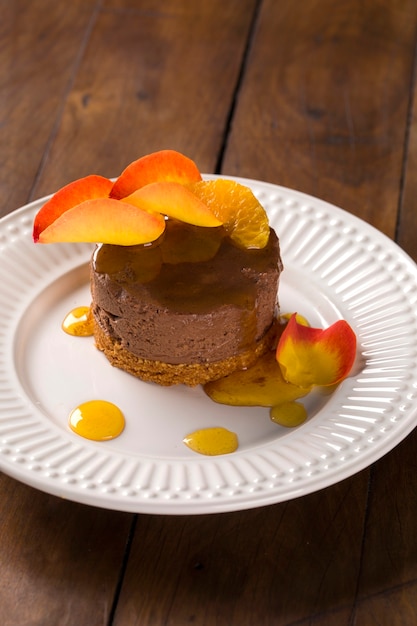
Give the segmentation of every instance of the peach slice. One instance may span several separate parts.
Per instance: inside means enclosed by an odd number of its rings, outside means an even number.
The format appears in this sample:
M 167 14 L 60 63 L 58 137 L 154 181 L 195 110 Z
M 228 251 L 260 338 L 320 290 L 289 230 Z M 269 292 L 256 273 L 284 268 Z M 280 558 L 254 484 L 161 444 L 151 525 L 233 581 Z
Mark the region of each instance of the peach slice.
M 112 183 L 110 179 L 97 175 L 90 175 L 70 183 L 62 188 L 52 196 L 52 198 L 44 204 L 35 217 L 33 231 L 33 238 L 36 243 L 40 240 L 40 233 L 51 224 L 66 211 L 87 200 L 98 198 L 104 198 L 108 196 L 112 187 Z
M 294 313 L 290 319 L 279 340 L 276 352 L 276 357 L 284 378 L 287 382 L 304 387 L 315 385 L 328 386 L 336 384 L 345 378 L 349 373 L 353 365 L 356 355 L 356 337 L 352 329 L 346 321 L 339 320 L 326 329 L 313 328 L 298 323 Z
M 162 150 L 142 157 L 134 161 L 127 166 L 115 182 L 110 193 L 112 198 L 120 199 L 128 196 L 138 189 L 148 184 L 163 181 L 169 181 L 184 184 L 194 182 L 201 180 L 201 174 L 196 165 L 191 159 L 174 150 Z
M 52 223 L 39 233 L 37 241 L 41 243 L 74 242 L 97 242 L 128 246 L 152 242 L 162 234 L 165 228 L 165 220 L 162 215 L 142 210 L 130 204 L 109 198 L 97 198 L 82 202 L 63 213 Z
M 146 211 L 157 212 L 195 226 L 212 227 L 220 226 L 222 223 L 215 215 L 208 206 L 187 188 L 177 182 L 162 181 L 148 184 L 121 200 L 124 203 L 128 203 L 136 206 Z

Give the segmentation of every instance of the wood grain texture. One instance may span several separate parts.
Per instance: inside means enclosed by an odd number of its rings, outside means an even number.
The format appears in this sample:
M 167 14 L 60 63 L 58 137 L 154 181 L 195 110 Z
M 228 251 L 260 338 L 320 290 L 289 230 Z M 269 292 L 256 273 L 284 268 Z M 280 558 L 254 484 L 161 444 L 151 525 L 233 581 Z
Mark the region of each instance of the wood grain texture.
M 238 624 L 243 626 L 251 624 L 276 625 L 295 623 L 319 612 L 323 606 L 346 616 L 351 614 L 359 568 L 366 496 L 367 472 L 319 493 L 286 503 L 251 511 L 191 518 L 140 516 L 137 527 L 124 584 L 115 617 L 115 625 L 187 624 L 192 623 L 201 626 Z M 352 510 L 358 511 L 356 515 L 349 515 Z
M 72 89 L 66 100 L 59 129 L 48 153 L 40 182 L 35 191 L 38 197 L 71 180 L 95 171 L 106 176 L 117 176 L 129 162 L 148 152 L 169 147 L 191 155 L 202 171 L 213 171 L 222 142 L 232 101 L 254 9 L 255 0 L 214 0 L 198 3 L 190 0 L 179 2 L 172 0 L 162 3 L 148 0 L 145 4 L 131 2 L 105 2 L 95 24 Z
M 0 146 L 0 211 L 1 216 L 31 200 L 34 183 L 60 115 L 62 105 L 77 67 L 84 40 L 87 35 L 95 3 L 91 0 L 75 0 L 68 4 L 46 0 L 39 0 L 35 3 L 28 0 L 2 1 L 2 16 L 0 28 Z
M 0 476 L 0 515 L 1 527 L 0 552 L 0 609 L 2 626 L 50 626 L 87 624 L 94 626 L 108 623 L 123 561 L 125 547 L 129 534 L 132 515 L 107 511 L 73 503 L 35 491 L 5 476 Z
M 384 625 L 388 623 L 392 626 L 411 626 L 417 622 L 417 586 L 414 581 L 408 585 L 401 586 L 380 594 L 377 593 L 366 599 L 359 602 L 355 623 L 361 626 L 375 626 Z
M 415 452 L 417 441 L 417 435 L 415 430 L 408 438 L 376 464 L 373 470 L 366 525 L 361 574 L 359 578 L 358 593 L 359 602 L 358 615 L 373 611 L 376 623 L 383 618 L 386 603 L 392 601 L 388 599 L 397 596 L 401 598 L 400 588 L 407 590 L 403 595 L 404 602 L 398 604 L 398 619 L 393 623 L 413 624 L 417 619 L 417 597 L 413 591 L 417 578 L 417 540 L 415 531 L 417 512 L 417 464 Z M 407 621 L 403 615 L 413 615 L 414 620 Z
M 417 174 L 417 82 L 416 67 L 415 69 L 414 79 L 412 93 L 412 106 L 410 112 L 409 124 L 406 150 L 404 155 L 403 182 L 403 186 L 401 190 L 401 198 L 396 239 L 399 245 L 417 262 Z
M 401 2 L 378 0 L 339 2 L 332 0 L 312 0 L 304 4 L 301 12 L 295 3 L 265 0 L 262 4 L 257 28 L 250 52 L 245 80 L 239 95 L 236 112 L 223 166 L 223 172 L 261 179 L 301 190 L 331 202 L 367 220 L 391 237 L 395 234 L 410 93 L 413 71 L 417 6 L 413 1 Z

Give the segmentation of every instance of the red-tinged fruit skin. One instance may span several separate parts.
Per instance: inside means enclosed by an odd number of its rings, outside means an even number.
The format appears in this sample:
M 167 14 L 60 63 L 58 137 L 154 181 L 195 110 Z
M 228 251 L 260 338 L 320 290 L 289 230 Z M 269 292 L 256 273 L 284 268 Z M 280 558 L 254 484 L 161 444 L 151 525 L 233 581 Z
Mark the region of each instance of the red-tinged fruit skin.
M 356 336 L 352 329 L 346 321 L 339 320 L 326 329 L 312 328 L 298 323 L 294 313 L 290 319 L 280 338 L 276 352 L 276 357 L 281 369 L 283 376 L 287 382 L 304 387 L 316 385 L 321 386 L 327 386 L 337 384 L 347 376 L 351 370 L 356 356 Z
M 174 182 L 185 184 L 200 181 L 202 177 L 200 172 L 195 163 L 189 158 L 174 150 L 162 150 L 142 157 L 134 161 L 128 165 L 115 182 L 110 193 L 110 197 L 118 199 L 124 198 L 130 195 L 138 189 L 148 184 L 161 181 Z
M 134 205 L 146 211 L 158 212 L 170 217 L 195 226 L 210 227 L 215 227 L 219 226 L 223 223 L 218 219 L 207 205 L 188 189 L 178 182 L 171 182 L 163 181 L 148 184 L 121 200 Z
M 33 229 L 33 240 L 36 242 L 40 241 L 40 234 L 58 218 L 64 213 L 70 209 L 88 200 L 108 197 L 113 184 L 110 179 L 97 175 L 90 175 L 79 179 L 63 187 L 50 198 L 39 211 L 35 217 Z
M 126 246 L 148 243 L 157 239 L 163 232 L 165 228 L 165 220 L 162 215 L 142 210 L 130 204 L 109 198 L 99 198 L 83 202 L 65 212 L 39 234 L 38 243 L 79 242 L 98 242 Z

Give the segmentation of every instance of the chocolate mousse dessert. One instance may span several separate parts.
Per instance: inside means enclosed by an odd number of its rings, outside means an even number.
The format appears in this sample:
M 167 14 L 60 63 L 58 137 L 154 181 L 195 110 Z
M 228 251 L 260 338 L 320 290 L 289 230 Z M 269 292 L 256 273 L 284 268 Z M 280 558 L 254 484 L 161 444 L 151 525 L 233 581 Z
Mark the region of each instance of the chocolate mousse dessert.
M 245 249 L 236 245 L 225 233 L 222 227 L 207 229 L 168 219 L 164 233 L 158 240 L 148 245 L 126 246 L 99 244 L 94 252 L 91 264 L 92 311 L 95 323 L 95 339 L 97 347 L 104 352 L 110 363 L 144 380 L 169 385 L 181 383 L 192 386 L 205 383 L 251 365 L 274 343 L 278 282 L 282 267 L 277 236 L 272 228 L 266 247 L 259 249 Z
M 141 157 L 128 165 L 114 182 L 100 175 L 90 175 L 72 182 L 59 190 L 43 205 L 35 217 L 33 229 L 33 242 L 47 244 L 62 242 L 98 242 L 91 261 L 92 315 L 96 344 L 112 364 L 144 380 L 166 385 L 182 383 L 192 386 L 221 378 L 237 370 L 249 367 L 275 343 L 278 281 L 282 267 L 278 239 L 270 225 L 266 211 L 249 187 L 231 179 L 219 178 L 205 181 L 195 163 L 187 157 L 173 150 L 162 150 Z

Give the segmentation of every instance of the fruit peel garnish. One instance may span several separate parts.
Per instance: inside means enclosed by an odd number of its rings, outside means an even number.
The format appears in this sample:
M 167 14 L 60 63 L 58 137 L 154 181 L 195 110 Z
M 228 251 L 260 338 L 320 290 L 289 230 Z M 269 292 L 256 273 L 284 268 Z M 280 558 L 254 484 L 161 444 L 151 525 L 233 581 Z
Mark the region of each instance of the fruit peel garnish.
M 317 386 L 329 386 L 337 384 L 347 377 L 353 366 L 356 355 L 356 335 L 348 323 L 344 320 L 339 320 L 326 329 L 313 328 L 297 322 L 295 312 L 290 318 L 280 337 L 276 352 L 276 358 L 285 380 L 300 387 Z

